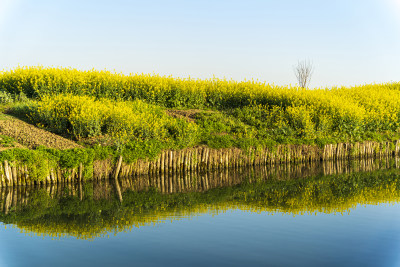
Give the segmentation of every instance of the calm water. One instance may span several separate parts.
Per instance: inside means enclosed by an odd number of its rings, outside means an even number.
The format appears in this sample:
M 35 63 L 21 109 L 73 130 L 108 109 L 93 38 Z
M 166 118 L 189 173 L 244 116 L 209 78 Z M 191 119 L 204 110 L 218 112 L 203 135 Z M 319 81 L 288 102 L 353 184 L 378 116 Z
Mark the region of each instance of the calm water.
M 366 161 L 356 163 L 343 163 L 331 165 L 295 166 L 284 168 L 239 171 L 234 173 L 196 174 L 164 177 L 164 182 L 148 177 L 135 178 L 121 182 L 123 201 L 119 202 L 112 183 L 89 183 L 81 185 L 52 186 L 37 188 L 0 189 L 0 221 L 0 266 L 71 266 L 75 265 L 98 266 L 202 266 L 206 265 L 225 266 L 400 266 L 400 182 L 399 172 L 394 161 Z

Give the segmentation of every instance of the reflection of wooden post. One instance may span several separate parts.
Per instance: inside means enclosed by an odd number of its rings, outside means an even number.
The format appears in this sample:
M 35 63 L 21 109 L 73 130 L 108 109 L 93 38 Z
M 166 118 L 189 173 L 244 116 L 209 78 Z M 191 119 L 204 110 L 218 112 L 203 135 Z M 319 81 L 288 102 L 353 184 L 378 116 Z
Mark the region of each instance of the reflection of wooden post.
M 50 194 L 49 194 L 52 199 L 56 198 L 55 197 L 56 192 L 54 191 L 56 191 L 56 187 L 54 183 L 50 184 L 52 185 L 49 185 L 50 190 Z
M 160 175 L 161 186 L 161 190 L 160 190 L 163 194 L 166 190 L 165 189 L 165 174 L 163 171 Z
M 20 204 L 20 205 L 22 208 L 25 204 L 26 198 L 26 186 L 22 186 L 24 187 L 21 187 Z
M 118 161 L 116 169 L 114 178 L 115 182 L 115 184 L 117 192 L 120 202 L 122 202 L 122 196 L 118 180 L 118 176 L 121 168 L 122 162 L 122 157 L 120 154 Z
M 177 176 L 178 190 L 176 191 L 181 192 L 182 192 L 181 178 L 181 174 L 179 173 L 174 174 Z
M 0 190 L 1 194 L 0 195 L 0 202 L 2 205 L 0 210 L 3 212 L 4 212 L 4 208 L 6 197 L 6 192 L 7 188 L 6 187 L 2 187 Z
M 83 193 L 82 184 L 83 183 L 79 182 L 79 198 L 81 202 L 83 199 Z
M 11 206 L 16 209 L 17 205 L 18 197 L 18 190 L 17 192 L 18 187 L 16 186 L 15 186 L 11 189 L 12 191 L 12 200 L 11 204 L 12 202 Z
M 173 193 L 173 185 L 172 178 L 172 174 L 169 173 L 168 175 L 169 187 L 169 193 Z
M 8 214 L 8 212 L 10 208 L 12 200 L 12 188 L 7 188 L 5 200 L 4 207 L 4 213 L 7 214 Z
M 2 187 L 6 187 L 5 178 L 5 174 L 4 169 L 1 163 L 0 165 L 1 181 L 1 185 Z

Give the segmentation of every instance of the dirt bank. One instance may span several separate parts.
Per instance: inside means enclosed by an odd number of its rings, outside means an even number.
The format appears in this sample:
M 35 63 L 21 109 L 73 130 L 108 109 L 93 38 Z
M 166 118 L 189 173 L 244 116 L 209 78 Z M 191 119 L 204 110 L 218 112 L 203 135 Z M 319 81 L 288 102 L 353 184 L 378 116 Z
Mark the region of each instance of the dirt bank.
M 4 135 L 9 136 L 15 139 L 21 145 L 25 147 L 31 148 L 35 148 L 39 146 L 44 146 L 49 148 L 60 149 L 67 149 L 83 147 L 72 141 L 42 129 L 15 118 L 11 118 L 6 120 L 0 120 L 0 135 Z

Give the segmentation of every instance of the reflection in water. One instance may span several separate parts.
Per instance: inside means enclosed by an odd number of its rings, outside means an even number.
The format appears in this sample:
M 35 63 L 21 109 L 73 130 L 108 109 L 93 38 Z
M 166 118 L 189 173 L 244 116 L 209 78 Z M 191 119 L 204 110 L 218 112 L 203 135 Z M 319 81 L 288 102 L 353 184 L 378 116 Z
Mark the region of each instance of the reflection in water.
M 345 213 L 359 204 L 373 204 L 398 202 L 400 198 L 400 185 L 397 159 L 377 160 L 371 160 L 316 163 L 291 165 L 263 168 L 254 168 L 220 172 L 204 173 L 189 173 L 185 175 L 155 176 L 142 176 L 120 181 L 123 198 L 123 203 L 119 202 L 114 186 L 114 182 L 106 180 L 98 182 L 79 184 L 61 184 L 31 187 L 0 188 L 0 220 L 5 224 L 13 224 L 26 233 L 58 237 L 65 236 L 74 236 L 78 238 L 88 239 L 106 235 L 111 232 L 117 233 L 137 227 L 204 213 L 217 213 L 232 209 L 239 209 L 257 212 L 301 214 L 322 212 L 329 213 Z

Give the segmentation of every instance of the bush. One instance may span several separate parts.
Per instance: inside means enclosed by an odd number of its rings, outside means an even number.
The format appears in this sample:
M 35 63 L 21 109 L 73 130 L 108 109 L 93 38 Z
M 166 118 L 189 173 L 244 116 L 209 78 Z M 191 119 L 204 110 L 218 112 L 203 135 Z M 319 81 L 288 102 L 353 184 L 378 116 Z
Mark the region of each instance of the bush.
M 108 135 L 120 143 L 124 144 L 132 140 L 138 141 L 155 139 L 165 141 L 173 140 L 183 145 L 190 145 L 196 140 L 197 132 L 197 126 L 193 123 L 180 119 L 169 116 L 160 108 L 143 102 L 139 100 L 131 101 L 115 101 L 107 99 L 101 99 L 97 100 L 93 97 L 66 95 L 62 94 L 57 96 L 44 96 L 41 101 L 35 101 L 16 106 L 13 111 L 18 114 L 24 114 L 33 122 L 40 126 L 60 134 L 68 133 L 76 139 Z
M 11 94 L 5 91 L 0 91 L 0 103 L 3 104 L 8 104 L 14 102 L 13 98 L 12 98 Z

